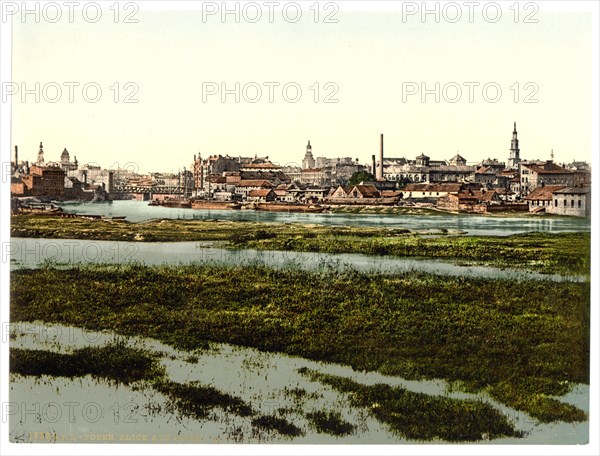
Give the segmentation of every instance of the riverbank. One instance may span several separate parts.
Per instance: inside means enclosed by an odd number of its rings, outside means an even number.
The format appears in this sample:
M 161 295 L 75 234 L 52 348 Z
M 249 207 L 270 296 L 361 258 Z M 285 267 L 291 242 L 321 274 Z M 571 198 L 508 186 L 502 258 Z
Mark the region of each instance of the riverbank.
M 314 252 L 338 254 L 351 253 L 401 257 L 435 259 L 463 264 L 518 268 L 547 273 L 570 275 L 590 275 L 591 233 L 531 233 L 508 236 L 475 236 L 455 235 L 461 232 L 444 228 L 416 230 L 397 228 L 265 222 L 218 220 L 179 220 L 175 219 L 155 220 L 135 224 L 118 220 L 94 220 L 64 218 L 15 216 L 12 220 L 11 231 L 12 237 L 63 239 L 156 242 L 210 241 L 226 247 L 241 249 Z
M 589 383 L 589 283 L 561 283 L 472 279 L 462 277 L 446 278 L 424 274 L 364 274 L 348 270 L 335 274 L 271 269 L 267 267 L 232 267 L 201 266 L 159 267 L 105 265 L 60 270 L 52 269 L 14 271 L 11 277 L 11 322 L 40 320 L 79 326 L 92 330 L 112 330 L 122 334 L 153 337 L 177 348 L 192 350 L 205 347 L 208 342 L 223 342 L 318 360 L 347 364 L 358 370 L 376 371 L 409 379 L 443 378 L 468 391 L 486 391 L 499 401 L 529 414 L 542 422 L 586 420 L 584 412 L 553 397 L 563 395 L 576 383 Z

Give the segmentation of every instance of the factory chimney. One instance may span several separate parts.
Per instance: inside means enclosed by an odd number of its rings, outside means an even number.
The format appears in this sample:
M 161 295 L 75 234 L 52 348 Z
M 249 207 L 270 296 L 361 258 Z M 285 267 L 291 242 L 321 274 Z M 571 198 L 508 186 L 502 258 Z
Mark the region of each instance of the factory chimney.
M 15 167 L 18 167 L 18 147 L 19 146 L 15 145 Z
M 384 143 L 383 134 L 381 134 L 380 137 L 380 146 L 379 159 L 379 163 L 376 176 L 377 180 L 383 180 L 383 165 L 384 147 Z
M 373 176 L 375 176 L 377 172 L 376 161 L 376 156 L 374 155 L 372 155 L 372 172 Z

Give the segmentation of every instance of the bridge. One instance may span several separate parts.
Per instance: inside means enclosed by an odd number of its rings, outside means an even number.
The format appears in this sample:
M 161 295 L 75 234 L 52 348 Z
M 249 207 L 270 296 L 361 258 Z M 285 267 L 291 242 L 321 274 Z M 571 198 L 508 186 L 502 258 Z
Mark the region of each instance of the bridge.
M 115 185 L 114 188 L 113 193 L 118 194 L 152 194 L 175 195 L 182 195 L 184 192 L 184 187 L 180 186 L 147 186 L 125 185 Z M 190 194 L 192 192 L 192 188 L 188 187 L 187 193 Z

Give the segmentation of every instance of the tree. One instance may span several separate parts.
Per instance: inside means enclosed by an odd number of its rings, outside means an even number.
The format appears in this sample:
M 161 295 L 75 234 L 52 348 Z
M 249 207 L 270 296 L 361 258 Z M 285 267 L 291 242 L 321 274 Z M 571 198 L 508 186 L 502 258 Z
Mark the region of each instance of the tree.
M 349 185 L 356 185 L 360 183 L 361 182 L 370 182 L 375 181 L 375 177 L 370 173 L 366 171 L 362 171 L 353 173 L 348 182 Z

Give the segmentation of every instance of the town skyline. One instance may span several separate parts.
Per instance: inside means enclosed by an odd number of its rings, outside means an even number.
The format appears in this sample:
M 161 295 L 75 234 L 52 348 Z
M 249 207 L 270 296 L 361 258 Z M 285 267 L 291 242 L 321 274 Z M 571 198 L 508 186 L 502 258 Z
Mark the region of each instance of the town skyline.
M 590 162 L 592 154 L 592 116 L 591 13 L 580 10 L 562 11 L 552 4 L 540 3 L 535 23 L 524 22 L 524 9 L 517 23 L 505 4 L 500 22 L 483 21 L 479 10 L 473 22 L 421 21 L 419 16 L 403 17 L 400 4 L 363 4 L 360 13 L 355 5 L 340 1 L 335 23 L 324 23 L 325 10 L 316 24 L 306 4 L 303 19 L 296 24 L 280 20 L 251 23 L 202 17 L 202 11 L 153 9 L 141 1 L 136 24 L 110 21 L 109 10 L 98 23 L 13 21 L 12 90 L 12 148 L 18 144 L 24 155 L 35 156 L 40 139 L 46 145 L 49 156 L 59 155 L 64 146 L 82 162 L 119 163 L 123 161 L 145 164 L 151 158 L 155 169 L 175 171 L 195 154 L 248 155 L 268 156 L 283 165 L 301 161 L 304 147 L 309 138 L 317 156 L 358 158 L 365 164 L 378 149 L 378 134 L 385 133 L 388 156 L 415 156 L 421 153 L 446 160 L 458 152 L 473 163 L 489 158 L 508 159 L 512 122 L 518 121 L 524 157 L 548 159 L 553 148 L 556 162 L 569 162 L 573 157 Z M 281 90 L 287 83 L 301 88 L 302 96 L 298 102 L 285 101 Z M 81 98 L 85 83 L 101 89 L 101 98 L 93 103 Z M 75 83 L 73 103 L 68 100 L 68 83 Z M 276 84 L 272 103 L 267 99 L 269 83 Z M 57 86 L 63 89 L 58 102 L 50 102 Z M 26 91 L 36 91 L 36 83 L 40 84 L 40 101 Z M 262 99 L 252 103 L 256 88 L 262 89 Z M 501 98 L 492 100 L 495 88 L 501 89 Z M 460 99 L 454 102 L 456 88 L 462 91 Z M 487 85 L 490 90 L 486 99 L 481 91 Z M 473 102 L 469 101 L 469 89 L 473 88 Z
M 243 157 L 255 155 L 260 158 L 268 158 L 271 163 L 284 167 L 289 166 L 302 167 L 302 159 L 304 155 L 305 149 L 298 152 L 296 161 L 280 162 L 274 156 L 245 153 L 223 153 L 215 151 L 203 154 L 191 154 L 192 158 L 183 163 L 177 168 L 164 169 L 148 168 L 146 163 L 139 163 L 125 159 L 115 161 L 111 164 L 103 163 L 101 159 L 86 160 L 86 153 L 80 156 L 66 145 L 55 152 L 48 149 L 47 143 L 40 141 L 44 146 L 46 161 L 60 163 L 60 155 L 66 148 L 74 161 L 75 157 L 81 166 L 88 164 L 115 169 L 136 168 L 136 172 L 142 173 L 167 172 L 180 172 L 185 167 L 188 171 L 195 155 L 200 155 L 204 158 L 215 156 Z M 422 150 L 413 154 L 399 154 L 389 150 L 388 145 L 389 136 L 386 136 L 386 144 L 385 159 L 400 158 L 413 159 L 420 154 L 424 154 L 439 160 L 449 160 L 452 156 L 459 154 L 464 157 L 469 165 L 478 164 L 488 159 L 496 160 L 508 164 L 510 150 L 508 147 L 505 156 L 498 154 L 485 156 L 478 160 L 472 160 L 459 150 L 447 153 L 448 157 L 427 152 Z M 564 161 L 559 160 L 557 155 L 561 155 L 552 149 L 544 156 L 529 156 L 525 153 L 521 155 L 522 160 L 539 161 L 553 160 L 554 162 L 568 164 L 576 161 L 589 162 L 576 155 L 570 155 L 570 160 Z M 377 135 L 377 150 L 373 150 L 373 153 L 363 159 L 357 156 L 347 155 L 333 155 L 325 153 L 319 154 L 318 149 L 313 149 L 315 158 L 322 157 L 333 159 L 349 157 L 354 160 L 358 159 L 360 164 L 371 166 L 371 155 L 378 155 L 379 147 L 379 135 Z M 19 147 L 19 161 L 29 161 L 29 163 L 35 163 L 38 155 L 39 143 L 35 153 L 24 152 L 19 144 L 14 144 L 11 160 L 14 160 L 14 146 Z M 315 141 L 308 139 L 312 147 Z M 520 136 L 518 141 L 522 142 Z

